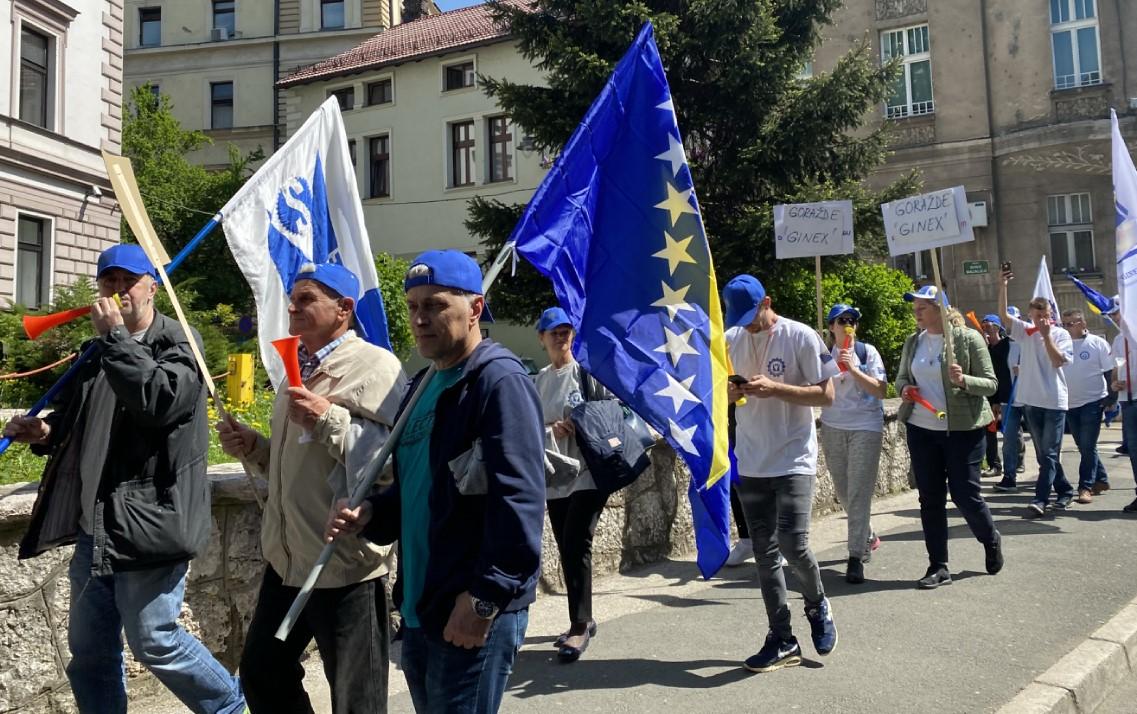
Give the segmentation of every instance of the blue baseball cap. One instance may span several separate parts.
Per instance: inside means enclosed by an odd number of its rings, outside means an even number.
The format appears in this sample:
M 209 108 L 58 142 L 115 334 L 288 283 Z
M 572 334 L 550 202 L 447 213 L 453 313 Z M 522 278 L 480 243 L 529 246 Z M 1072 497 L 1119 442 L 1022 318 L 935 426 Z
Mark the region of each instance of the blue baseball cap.
M 1007 306 L 1007 313 L 1010 317 L 1017 318 L 1021 318 L 1021 312 L 1017 307 L 1013 306 Z
M 837 303 L 832 306 L 827 315 L 826 322 L 831 323 L 839 317 L 846 314 L 850 314 L 854 320 L 860 321 L 861 316 L 861 312 L 855 308 L 845 303 Z
M 940 302 L 941 294 L 940 289 L 934 285 L 925 285 L 916 290 L 904 294 L 904 299 L 909 302 L 919 299 L 923 299 Z M 946 293 L 943 293 L 943 301 L 947 301 Z
M 323 263 L 319 264 L 307 263 L 302 266 L 296 276 L 295 280 L 312 280 L 325 286 L 340 296 L 358 301 L 359 297 L 359 281 L 356 275 L 344 266 L 330 263 Z
M 119 244 L 106 249 L 100 254 L 97 264 L 97 272 L 96 277 L 100 277 L 106 271 L 115 268 L 119 268 L 136 275 L 148 274 L 157 279 L 157 272 L 142 248 L 136 244 Z
M 756 277 L 746 274 L 742 274 L 731 279 L 723 289 L 722 293 L 726 324 L 727 328 L 748 325 L 755 319 L 759 305 L 766 296 L 765 288 Z
M 1002 322 L 999 316 L 993 313 L 991 314 L 987 314 L 982 317 L 981 322 L 988 322 L 996 325 L 1003 328 Z
M 427 251 L 420 254 L 412 263 L 405 276 L 404 283 L 405 292 L 420 285 L 432 285 L 449 288 L 472 294 L 483 295 L 482 278 L 481 270 L 476 261 L 468 255 L 460 251 L 449 249 Z M 484 307 L 481 318 L 482 322 L 494 322 L 487 302 Z
M 561 307 L 552 307 L 543 311 L 537 324 L 536 328 L 538 332 L 543 332 L 562 325 L 573 326 L 567 314 Z

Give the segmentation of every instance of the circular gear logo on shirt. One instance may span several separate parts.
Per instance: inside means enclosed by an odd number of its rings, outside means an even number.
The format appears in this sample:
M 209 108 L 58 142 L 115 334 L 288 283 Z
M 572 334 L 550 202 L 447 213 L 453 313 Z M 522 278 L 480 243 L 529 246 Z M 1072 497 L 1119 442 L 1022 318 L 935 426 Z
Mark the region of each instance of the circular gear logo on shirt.
M 1085 361 L 1090 359 L 1090 353 L 1084 350 L 1079 353 L 1079 358 Z
M 785 361 L 781 358 L 776 357 L 769 360 L 767 367 L 768 374 L 773 377 L 782 377 L 785 372 Z

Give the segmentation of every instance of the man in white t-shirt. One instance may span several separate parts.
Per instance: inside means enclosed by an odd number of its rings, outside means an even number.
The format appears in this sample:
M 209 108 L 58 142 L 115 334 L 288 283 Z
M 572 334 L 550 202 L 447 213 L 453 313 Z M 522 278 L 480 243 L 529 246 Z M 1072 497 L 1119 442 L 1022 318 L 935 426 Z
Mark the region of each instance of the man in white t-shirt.
M 818 449 L 813 408 L 831 405 L 835 395 L 831 379 L 840 373 L 829 351 L 811 327 L 777 315 L 760 281 L 751 275 L 739 275 L 723 287 L 727 347 L 735 371 L 728 388 L 731 402 L 738 402 L 735 453 L 741 478 L 737 489 L 748 524 L 770 629 L 762 649 L 744 662 L 747 670 L 764 672 L 801 663 L 801 649 L 792 633 L 784 574 L 779 563 L 779 551 L 787 560 L 801 586 L 815 651 L 827 656 L 837 645 L 837 634 L 815 557 L 809 546 L 810 519 Z
M 1059 458 L 1067 408 L 1069 404 L 1067 382 L 1063 367 L 1072 361 L 1073 349 L 1070 334 L 1064 329 L 1052 324 L 1051 304 L 1047 298 L 1039 296 L 1032 299 L 1028 308 L 1029 323 L 1007 314 L 1007 285 L 1014 273 L 1003 271 L 999 288 L 1000 311 L 1013 339 L 1021 345 L 1021 360 L 1016 389 L 1017 402 L 1022 404 L 1039 466 L 1039 473 L 1034 496 L 1025 513 L 1025 518 L 1038 518 L 1045 514 L 1051 490 L 1056 494 L 1054 509 L 1066 509 L 1074 498 L 1073 488 L 1066 478 Z
M 1080 454 L 1079 478 L 1077 502 L 1084 504 L 1092 502 L 1093 489 L 1097 482 L 1109 483 L 1097 449 L 1107 388 L 1114 367 L 1109 345 L 1103 338 L 1088 332 L 1083 311 L 1075 309 L 1062 312 L 1062 326 L 1071 333 L 1073 361 L 1064 369 L 1068 383 L 1069 399 L 1066 420 Z
M 1112 387 L 1118 394 L 1118 399 L 1122 408 L 1122 416 L 1123 432 L 1128 435 L 1137 434 L 1137 385 L 1134 381 L 1137 377 L 1137 370 L 1130 366 L 1131 358 L 1137 358 L 1137 346 L 1126 340 L 1124 334 L 1120 334 L 1114 339 L 1111 352 L 1116 369 L 1116 375 Z M 1129 456 L 1133 473 L 1137 476 L 1137 447 L 1124 452 Z M 1128 513 L 1137 513 L 1137 497 L 1122 510 Z M 1108 483 L 1103 486 L 1098 486 L 1098 492 L 1109 489 Z

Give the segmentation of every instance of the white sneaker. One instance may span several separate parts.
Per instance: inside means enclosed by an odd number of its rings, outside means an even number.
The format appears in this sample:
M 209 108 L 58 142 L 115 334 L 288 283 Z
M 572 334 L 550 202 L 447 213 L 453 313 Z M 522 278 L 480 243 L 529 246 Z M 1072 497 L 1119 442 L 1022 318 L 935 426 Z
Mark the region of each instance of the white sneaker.
M 749 560 L 753 557 L 753 549 L 751 540 L 748 537 L 737 541 L 732 548 L 725 563 L 726 566 L 731 567 L 739 566 Z

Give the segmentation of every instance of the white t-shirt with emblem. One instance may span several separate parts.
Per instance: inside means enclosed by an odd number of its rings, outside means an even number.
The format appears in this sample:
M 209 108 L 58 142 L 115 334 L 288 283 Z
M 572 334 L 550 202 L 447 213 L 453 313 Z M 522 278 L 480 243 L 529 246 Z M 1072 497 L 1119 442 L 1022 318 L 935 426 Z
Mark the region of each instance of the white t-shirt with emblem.
M 1128 383 L 1130 379 L 1137 377 L 1137 370 L 1133 370 L 1128 363 L 1129 359 L 1137 358 L 1137 348 L 1131 345 L 1128 351 L 1134 353 L 1127 356 L 1126 341 L 1123 333 L 1119 333 L 1114 339 L 1111 346 L 1111 354 L 1113 366 L 1117 371 L 1114 377 L 1115 380 Z M 1122 401 L 1131 401 L 1131 397 L 1137 400 L 1137 384 L 1128 384 L 1127 389 L 1122 390 L 1117 397 Z
M 822 408 L 820 420 L 826 426 L 849 431 L 866 431 L 881 432 L 883 427 L 883 405 L 881 400 L 865 391 L 849 372 L 840 372 L 834 379 L 835 396 L 833 406 Z M 876 348 L 869 344 L 863 343 L 865 350 L 865 363 L 860 365 L 861 371 L 873 378 L 885 380 L 886 374 L 882 358 Z M 840 345 L 835 344 L 830 352 L 835 361 L 839 357 Z
M 1107 391 L 1104 373 L 1111 371 L 1114 367 L 1113 359 L 1110 354 L 1110 345 L 1101 337 L 1088 332 L 1083 338 L 1073 340 L 1073 361 L 1064 368 L 1067 380 L 1069 393 L 1068 401 L 1070 410 L 1102 399 L 1107 395 Z
M 1034 329 L 1032 324 L 1016 318 L 1011 318 L 1011 337 L 1022 346 L 1015 403 L 1040 408 L 1065 411 L 1069 404 L 1067 381 L 1064 368 L 1055 368 L 1052 364 L 1040 333 Z M 1073 356 L 1072 338 L 1064 328 L 1053 326 L 1050 331 L 1050 336 L 1059 352 L 1064 355 L 1068 366 Z M 1032 330 L 1032 334 L 1027 334 L 1028 327 Z
M 813 408 L 789 403 L 777 398 L 757 398 L 752 396 L 736 408 L 737 424 L 735 450 L 740 474 L 747 477 L 775 477 L 793 474 L 816 474 L 817 443 Z M 726 332 L 727 345 L 734 372 L 748 378 L 764 374 L 775 381 L 796 386 L 806 386 L 818 384 L 839 374 L 835 361 L 816 332 L 802 323 L 780 316 L 771 328 L 752 335 L 743 327 L 732 328 Z

